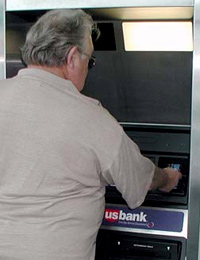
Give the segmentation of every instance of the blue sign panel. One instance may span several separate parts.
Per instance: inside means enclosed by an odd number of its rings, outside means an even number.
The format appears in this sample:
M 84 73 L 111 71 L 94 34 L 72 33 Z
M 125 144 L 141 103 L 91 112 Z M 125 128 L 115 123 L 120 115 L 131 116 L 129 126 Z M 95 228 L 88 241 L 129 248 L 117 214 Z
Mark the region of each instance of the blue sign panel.
M 105 210 L 103 222 L 102 224 L 106 226 L 112 226 L 121 227 L 134 228 L 165 231 L 176 232 L 182 232 L 183 227 L 184 213 L 176 211 L 168 210 L 151 209 L 145 208 L 138 208 L 131 210 L 127 208 L 123 207 L 107 207 Z

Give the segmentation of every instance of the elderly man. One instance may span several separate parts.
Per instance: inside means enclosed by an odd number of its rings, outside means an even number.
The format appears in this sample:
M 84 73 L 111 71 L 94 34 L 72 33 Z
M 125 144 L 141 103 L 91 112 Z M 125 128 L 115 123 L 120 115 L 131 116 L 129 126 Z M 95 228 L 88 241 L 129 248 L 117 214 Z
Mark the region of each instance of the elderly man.
M 91 36 L 92 31 L 95 27 L 92 18 L 81 10 L 53 10 L 43 15 L 29 30 L 22 51 L 22 56 L 27 68 L 21 70 L 16 77 L 1 81 L 0 86 L 0 197 L 0 259 L 5 260 L 94 260 L 96 236 L 103 217 L 105 202 L 105 186 L 109 184 L 115 184 L 131 208 L 139 206 L 143 201 L 149 189 L 158 188 L 164 191 L 170 191 L 178 182 L 181 177 L 180 173 L 170 168 L 162 170 L 158 168 L 148 159 L 141 155 L 140 150 L 134 142 L 130 140 L 116 120 L 95 100 L 81 94 L 89 68 L 93 66 L 96 60 L 92 57 L 93 47 Z

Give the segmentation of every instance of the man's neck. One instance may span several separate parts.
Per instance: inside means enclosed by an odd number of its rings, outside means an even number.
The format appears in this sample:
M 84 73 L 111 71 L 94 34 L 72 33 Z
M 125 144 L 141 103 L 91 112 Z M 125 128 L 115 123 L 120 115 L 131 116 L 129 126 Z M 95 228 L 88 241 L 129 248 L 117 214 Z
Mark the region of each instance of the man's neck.
M 55 75 L 64 79 L 68 79 L 67 76 L 67 75 L 63 69 L 63 67 L 50 67 L 38 65 L 28 65 L 28 68 L 35 68 L 47 71 Z

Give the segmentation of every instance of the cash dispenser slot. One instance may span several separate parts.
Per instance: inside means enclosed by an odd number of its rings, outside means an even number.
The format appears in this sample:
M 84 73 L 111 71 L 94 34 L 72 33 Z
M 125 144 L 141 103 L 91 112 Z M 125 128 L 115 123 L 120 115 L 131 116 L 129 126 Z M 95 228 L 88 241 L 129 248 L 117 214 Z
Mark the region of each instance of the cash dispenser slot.
M 144 260 L 163 260 L 167 259 L 172 260 L 178 260 L 180 256 L 180 247 L 179 243 L 166 241 L 165 242 L 161 241 L 148 240 L 144 239 L 138 239 L 133 237 L 129 239 L 125 237 L 121 236 L 123 237 L 112 237 L 110 244 L 109 255 L 107 259 L 111 260 L 119 260 L 124 259 L 139 260 L 137 259 Z
M 104 238 L 100 232 L 98 239 L 96 255 L 96 260 L 139 260 L 179 260 L 181 256 L 181 242 L 168 240 L 150 238 L 138 237 L 134 235 L 130 235 L 126 233 L 120 232 L 114 232 L 109 234 L 109 231 Z M 104 244 L 101 243 L 103 239 L 104 240 Z

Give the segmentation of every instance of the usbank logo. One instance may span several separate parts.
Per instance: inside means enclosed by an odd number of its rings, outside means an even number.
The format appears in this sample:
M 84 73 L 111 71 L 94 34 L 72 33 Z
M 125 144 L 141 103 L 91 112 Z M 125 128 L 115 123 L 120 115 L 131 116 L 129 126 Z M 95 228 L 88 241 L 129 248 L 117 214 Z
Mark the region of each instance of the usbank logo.
M 170 232 L 176 232 L 180 233 L 182 232 L 186 232 L 187 228 L 184 230 L 184 219 L 187 213 L 183 211 L 170 209 L 163 209 L 143 207 L 139 207 L 134 209 L 130 209 L 125 206 L 115 206 L 117 207 L 107 205 L 104 212 L 104 217 L 102 222 L 103 226 L 108 227 L 115 227 L 130 228 L 144 230 L 154 230 Z
M 110 222 L 125 221 L 138 222 L 143 223 L 147 223 L 147 214 L 146 214 L 142 211 L 138 213 L 127 213 L 122 210 L 108 209 L 105 210 L 105 215 L 104 217 L 106 221 Z

